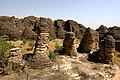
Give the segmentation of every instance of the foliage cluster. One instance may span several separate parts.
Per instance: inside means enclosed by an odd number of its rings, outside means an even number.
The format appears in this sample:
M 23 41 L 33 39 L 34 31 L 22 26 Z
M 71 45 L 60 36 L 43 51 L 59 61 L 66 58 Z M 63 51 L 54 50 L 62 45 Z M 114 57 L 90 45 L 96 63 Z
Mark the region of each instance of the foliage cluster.
M 55 50 L 54 51 L 50 51 L 49 54 L 49 56 L 51 60 L 55 60 L 57 55 L 64 53 L 63 52 L 63 46 L 60 45 L 56 43 L 55 46 Z
M 0 36 L 0 73 L 3 74 L 3 73 L 6 74 L 9 72 L 10 66 L 9 59 L 11 55 L 9 52 L 10 48 L 11 48 L 15 47 L 13 46 L 9 43 L 7 42 L 8 38 L 7 36 Z

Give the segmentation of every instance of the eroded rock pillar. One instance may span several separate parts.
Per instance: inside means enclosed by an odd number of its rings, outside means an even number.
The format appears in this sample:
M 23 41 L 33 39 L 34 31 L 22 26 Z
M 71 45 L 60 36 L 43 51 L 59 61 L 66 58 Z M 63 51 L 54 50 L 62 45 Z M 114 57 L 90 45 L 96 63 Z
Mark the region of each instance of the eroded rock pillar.
M 31 67 L 34 68 L 43 68 L 48 67 L 52 65 L 52 63 L 48 56 L 49 52 L 48 53 L 48 49 L 47 45 L 48 47 L 49 37 L 49 25 L 46 25 L 48 24 L 44 22 L 40 23 L 42 22 L 36 22 L 36 24 L 35 28 L 34 28 L 37 34 L 37 40 L 35 44 L 33 59 L 31 61 Z
M 80 52 L 84 53 L 88 53 L 92 51 L 93 52 L 99 49 L 99 33 L 90 28 L 87 28 L 83 37 L 79 46 L 77 50 L 79 51 L 77 52 L 79 52 L 82 53 Z
M 64 53 L 65 55 L 69 55 L 72 56 L 70 55 L 76 56 L 77 54 L 77 53 L 76 49 L 74 45 L 75 35 L 73 32 L 68 32 L 65 34 L 65 38 L 63 42 Z
M 100 54 L 102 58 L 102 60 L 104 60 L 104 64 L 105 63 L 109 63 L 114 61 L 115 49 L 115 40 L 111 35 L 107 35 L 104 39 L 105 40 L 101 40 L 100 43 Z M 102 62 L 103 62 L 103 61 L 102 61 Z

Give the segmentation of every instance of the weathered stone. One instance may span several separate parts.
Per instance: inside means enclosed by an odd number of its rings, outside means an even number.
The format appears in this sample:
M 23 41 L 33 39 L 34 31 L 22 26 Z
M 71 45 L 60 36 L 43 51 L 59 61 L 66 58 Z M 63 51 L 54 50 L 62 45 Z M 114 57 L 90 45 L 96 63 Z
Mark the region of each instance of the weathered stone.
M 114 61 L 115 49 L 115 40 L 112 36 L 108 35 L 103 39 L 105 40 L 101 40 L 100 43 L 100 54 L 102 62 L 107 63 L 113 62 Z
M 115 49 L 120 52 L 120 40 L 116 40 L 115 43 Z
M 49 39 L 51 40 L 55 38 L 54 27 L 54 21 L 49 18 L 45 18 L 41 17 L 40 20 L 41 23 L 45 23 L 44 22 L 47 24 L 50 31 L 49 32 Z
M 26 26 L 22 34 L 22 39 L 30 40 L 32 40 L 30 39 L 35 40 L 37 35 L 35 32 L 33 32 L 31 28 Z
M 56 37 L 60 39 L 64 39 L 65 35 L 65 30 L 64 32 L 65 25 L 65 21 L 61 20 L 57 20 L 53 22 L 55 23 L 54 24 L 56 28 L 55 33 L 56 31 Z
M 71 20 L 67 20 L 65 23 L 65 30 L 69 32 L 70 31 L 74 32 L 76 37 L 79 37 L 80 35 L 80 31 L 79 27 L 80 27 L 78 23 L 75 21 Z
M 30 61 L 30 65 L 32 68 L 36 68 L 41 69 L 46 67 L 50 67 L 52 64 L 52 63 L 48 56 L 49 52 L 48 54 L 48 49 L 47 45 L 48 47 L 49 37 L 49 30 L 48 25 L 44 22 L 45 23 L 41 22 L 43 23 L 37 22 L 36 21 L 36 25 L 34 29 L 36 30 L 37 36 L 37 40 L 35 44 L 34 53 L 32 54 L 34 54 L 32 59 Z
M 91 51 L 95 51 L 99 49 L 99 36 L 98 32 L 94 31 L 93 29 L 87 28 L 84 35 L 78 48 L 78 52 L 86 52 L 87 53 Z
M 105 38 L 103 37 L 110 32 L 109 31 L 107 27 L 103 25 L 102 25 L 97 29 L 96 30 L 99 34 L 99 38 L 100 40 Z
M 96 31 L 100 32 L 101 33 L 107 33 L 108 31 L 107 27 L 103 25 L 101 25 Z
M 63 42 L 64 52 L 64 54 L 69 55 L 76 55 L 75 46 L 74 47 L 75 34 L 72 32 L 68 32 L 65 34 L 65 38 Z
M 20 30 L 13 24 L 15 23 L 5 23 L 1 26 L 0 27 L 0 35 L 6 35 L 12 40 L 16 40 L 20 39 Z

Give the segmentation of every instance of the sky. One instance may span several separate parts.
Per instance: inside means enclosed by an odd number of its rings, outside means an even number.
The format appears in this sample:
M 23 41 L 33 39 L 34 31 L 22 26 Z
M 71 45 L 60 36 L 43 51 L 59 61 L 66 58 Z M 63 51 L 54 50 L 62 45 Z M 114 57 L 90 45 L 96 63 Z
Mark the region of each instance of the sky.
M 19 18 L 23 18 L 27 16 L 33 16 L 31 15 L 38 17 L 43 17 L 50 18 L 54 20 L 59 19 L 67 20 L 70 19 L 77 21 L 77 22 L 82 24 L 86 26 L 86 27 L 90 27 L 94 29 L 98 28 L 100 25 L 104 25 L 108 27 L 116 26 L 120 26 L 120 0 L 0 0 L 0 16 L 14 16 Z

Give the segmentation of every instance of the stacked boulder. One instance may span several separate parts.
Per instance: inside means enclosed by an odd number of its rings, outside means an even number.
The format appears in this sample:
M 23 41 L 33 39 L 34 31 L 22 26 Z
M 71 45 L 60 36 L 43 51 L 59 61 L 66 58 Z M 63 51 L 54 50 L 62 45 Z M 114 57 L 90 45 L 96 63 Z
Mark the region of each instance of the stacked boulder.
M 30 61 L 30 65 L 32 68 L 36 68 L 41 69 L 46 67 L 50 67 L 52 65 L 52 61 L 50 60 L 48 56 L 49 52 L 48 53 L 48 49 L 47 45 L 48 47 L 49 37 L 49 25 L 48 25 L 44 22 L 40 23 L 40 21 L 37 21 L 35 27 L 37 35 L 37 41 L 36 41 L 34 50 L 33 57 Z
M 77 52 L 87 53 L 95 51 L 99 49 L 99 33 L 90 28 L 87 28 L 83 37 L 79 46 L 77 50 L 79 51 Z
M 76 35 L 72 32 L 66 32 L 64 41 L 63 42 L 64 53 L 65 55 L 76 56 L 77 54 L 74 44 L 75 36 Z

